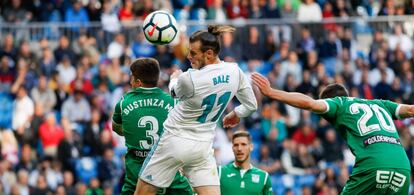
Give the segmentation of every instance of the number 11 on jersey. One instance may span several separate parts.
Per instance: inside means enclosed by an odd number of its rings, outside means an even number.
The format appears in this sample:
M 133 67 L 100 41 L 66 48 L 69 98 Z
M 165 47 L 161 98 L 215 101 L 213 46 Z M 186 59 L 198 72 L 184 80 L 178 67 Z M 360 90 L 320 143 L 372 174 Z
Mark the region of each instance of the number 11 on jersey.
M 212 110 L 217 98 L 217 94 L 212 94 L 203 99 L 201 107 L 205 106 L 205 108 L 203 111 L 202 115 L 198 117 L 197 121 L 201 123 L 207 122 L 206 121 L 206 119 L 208 115 Z M 225 108 L 230 98 L 231 92 L 225 92 L 224 94 L 219 97 L 217 102 L 216 106 L 220 106 L 220 108 L 217 113 L 211 120 L 211 121 L 216 122 L 221 115 Z

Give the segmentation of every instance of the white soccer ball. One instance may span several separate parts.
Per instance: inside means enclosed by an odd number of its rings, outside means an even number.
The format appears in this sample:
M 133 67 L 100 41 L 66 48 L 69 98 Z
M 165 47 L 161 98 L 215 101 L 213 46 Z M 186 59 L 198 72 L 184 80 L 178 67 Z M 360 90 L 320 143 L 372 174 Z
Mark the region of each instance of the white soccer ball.
M 162 45 L 167 44 L 174 40 L 178 32 L 178 30 L 177 23 L 175 19 L 172 15 L 165 11 L 155 11 L 151 13 L 145 18 L 145 19 L 143 23 L 143 28 L 144 34 L 147 40 L 152 43 L 158 45 Z

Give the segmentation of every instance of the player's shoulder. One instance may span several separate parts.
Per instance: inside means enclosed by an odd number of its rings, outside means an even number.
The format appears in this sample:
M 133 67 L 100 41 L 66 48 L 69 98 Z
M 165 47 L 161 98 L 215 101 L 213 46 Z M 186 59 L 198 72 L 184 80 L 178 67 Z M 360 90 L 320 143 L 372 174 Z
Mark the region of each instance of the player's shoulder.
M 251 170 L 253 174 L 257 174 L 264 175 L 264 176 L 268 175 L 268 172 L 254 166 L 251 168 Z
M 219 65 L 220 67 L 229 69 L 238 70 L 239 68 L 238 64 L 234 62 L 226 62 L 222 61 Z
M 234 169 L 234 163 L 232 162 L 230 163 L 229 163 L 225 165 L 224 165 L 219 166 L 223 169 Z

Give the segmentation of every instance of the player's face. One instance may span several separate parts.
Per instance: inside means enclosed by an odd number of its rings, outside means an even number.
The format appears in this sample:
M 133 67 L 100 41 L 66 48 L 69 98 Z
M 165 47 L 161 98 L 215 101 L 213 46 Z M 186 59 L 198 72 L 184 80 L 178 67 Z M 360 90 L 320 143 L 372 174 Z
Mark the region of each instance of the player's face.
M 189 52 L 187 56 L 188 59 L 191 63 L 192 68 L 197 69 L 199 69 L 205 66 L 206 64 L 206 58 L 205 53 L 201 51 L 201 42 L 199 41 L 195 41 L 197 42 L 190 43 L 189 48 Z
M 253 149 L 253 147 L 251 143 L 249 141 L 247 137 L 238 137 L 233 140 L 233 147 L 232 145 L 233 152 L 235 156 L 235 160 L 239 163 L 242 163 L 249 159 L 250 155 L 250 153 Z

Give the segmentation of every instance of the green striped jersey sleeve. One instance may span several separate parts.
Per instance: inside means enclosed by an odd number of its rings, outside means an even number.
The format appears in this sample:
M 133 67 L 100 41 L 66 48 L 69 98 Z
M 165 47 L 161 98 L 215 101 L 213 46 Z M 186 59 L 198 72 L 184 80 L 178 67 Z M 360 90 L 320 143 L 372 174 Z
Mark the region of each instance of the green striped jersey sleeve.
M 401 118 L 399 116 L 400 105 L 397 103 L 387 100 L 381 100 L 382 104 L 384 105 L 383 108 L 385 109 L 392 115 L 393 119 L 397 119 Z
M 327 110 L 325 112 L 321 113 L 319 113 L 319 115 L 330 118 L 334 118 L 336 115 L 343 102 L 344 101 L 340 98 L 342 97 L 337 97 L 333 98 L 328 98 L 323 100 L 327 107 Z

